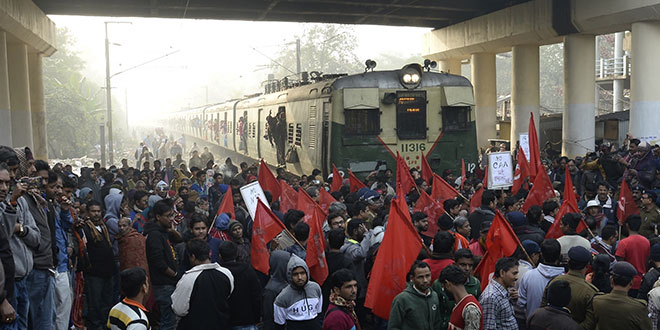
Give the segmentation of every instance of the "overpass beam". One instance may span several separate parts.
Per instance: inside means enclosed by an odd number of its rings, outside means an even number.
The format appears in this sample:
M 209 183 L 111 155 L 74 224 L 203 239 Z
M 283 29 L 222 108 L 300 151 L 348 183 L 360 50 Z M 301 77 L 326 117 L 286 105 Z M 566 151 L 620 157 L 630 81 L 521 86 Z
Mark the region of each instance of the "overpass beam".
M 12 141 L 14 147 L 22 147 L 26 146 L 33 149 L 32 122 L 31 117 L 29 76 L 28 69 L 28 56 L 27 45 L 23 43 L 10 43 L 7 50 L 10 101 L 11 111 Z
M 34 147 L 33 152 L 35 159 L 48 160 L 47 149 L 46 118 L 44 92 L 43 75 L 43 69 L 42 54 L 34 52 L 28 54 L 29 74 L 29 78 L 31 115 L 32 129 Z
M 562 120 L 562 155 L 572 158 L 579 156 L 584 156 L 586 152 L 594 150 L 595 142 L 595 77 L 594 73 L 595 53 L 595 35 L 574 34 L 564 37 L 564 110 Z
M 0 30 L 0 145 L 12 146 L 12 134 L 11 113 L 8 68 L 7 53 L 6 32 Z
M 631 92 L 631 105 L 629 127 L 630 133 L 635 137 L 653 144 L 659 142 L 660 130 L 658 123 L 660 119 L 660 82 L 657 78 L 660 74 L 660 63 L 657 59 L 660 49 L 660 21 L 646 21 L 632 24 L 632 53 Z
M 511 99 L 511 127 L 510 142 L 513 147 L 519 139 L 520 133 L 528 132 L 530 113 L 533 113 L 538 137 L 539 129 L 540 101 L 539 78 L 539 45 L 517 45 L 512 47 L 512 76 Z
M 475 103 L 475 109 L 477 140 L 477 144 L 479 148 L 488 146 L 488 138 L 497 138 L 496 125 L 497 121 L 496 116 L 497 97 L 496 82 L 496 62 L 494 53 L 477 53 L 471 55 L 471 60 L 472 82 L 474 87 Z
M 445 59 L 447 60 L 442 60 L 438 61 L 439 69 L 440 71 L 445 72 L 456 75 L 462 75 L 461 64 L 461 60 L 459 59 Z

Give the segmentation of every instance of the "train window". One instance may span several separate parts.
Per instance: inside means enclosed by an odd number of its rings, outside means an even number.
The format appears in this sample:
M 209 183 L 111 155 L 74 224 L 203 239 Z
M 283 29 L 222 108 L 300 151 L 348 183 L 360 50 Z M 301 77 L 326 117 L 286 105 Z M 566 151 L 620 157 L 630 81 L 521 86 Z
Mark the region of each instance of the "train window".
M 381 131 L 380 126 L 380 113 L 379 109 L 352 109 L 344 111 L 345 123 L 344 133 L 347 135 L 379 135 Z
M 443 131 L 456 131 L 468 129 L 468 124 L 470 121 L 470 110 L 471 110 L 469 106 L 454 107 L 448 106 L 442 106 L 442 127 Z
M 426 96 L 426 91 L 402 91 L 397 92 L 396 115 L 396 129 L 398 138 L 404 140 L 421 139 L 425 139 L 427 135 Z
M 288 125 L 287 136 L 287 140 L 288 144 L 293 144 L 294 138 L 294 125 L 293 123 L 289 123 Z
M 295 145 L 300 146 L 302 146 L 302 124 L 298 123 L 297 125 L 296 123 L 296 132 L 295 141 Z

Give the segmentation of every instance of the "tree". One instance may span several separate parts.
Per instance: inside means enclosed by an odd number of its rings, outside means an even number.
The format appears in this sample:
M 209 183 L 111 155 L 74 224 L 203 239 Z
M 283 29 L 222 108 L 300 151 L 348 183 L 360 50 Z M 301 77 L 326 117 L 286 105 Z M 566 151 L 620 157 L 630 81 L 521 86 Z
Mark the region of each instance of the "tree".
M 305 28 L 301 34 L 295 36 L 301 42 L 301 72 L 317 71 L 328 74 L 337 73 L 354 73 L 362 70 L 362 64 L 354 52 L 359 41 L 352 27 L 342 25 L 324 24 L 312 24 Z M 281 78 L 287 76 L 295 79 L 296 69 L 296 42 L 285 44 L 271 65 L 276 77 Z

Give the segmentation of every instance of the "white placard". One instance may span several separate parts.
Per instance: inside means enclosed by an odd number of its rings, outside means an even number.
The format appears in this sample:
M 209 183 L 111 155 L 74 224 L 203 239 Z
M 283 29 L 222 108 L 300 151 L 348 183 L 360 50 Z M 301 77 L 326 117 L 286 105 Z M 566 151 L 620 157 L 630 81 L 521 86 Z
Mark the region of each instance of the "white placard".
M 250 215 L 254 220 L 259 197 L 262 201 L 266 207 L 271 208 L 267 200 L 262 188 L 257 181 L 256 181 L 240 188 L 240 192 Z
M 500 152 L 488 154 L 488 189 L 497 189 L 509 187 L 513 185 L 513 166 L 511 154 L 507 151 L 503 152 Z
M 528 133 L 521 133 L 520 136 L 519 142 L 520 146 L 524 153 L 526 158 L 529 163 L 530 157 L 529 137 Z

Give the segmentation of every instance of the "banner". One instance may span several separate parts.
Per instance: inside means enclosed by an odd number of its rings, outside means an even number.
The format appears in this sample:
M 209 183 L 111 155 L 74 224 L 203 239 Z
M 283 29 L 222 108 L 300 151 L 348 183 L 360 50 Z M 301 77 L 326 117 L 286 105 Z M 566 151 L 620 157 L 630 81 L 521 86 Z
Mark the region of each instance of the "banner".
M 258 181 L 255 181 L 240 188 L 240 192 L 244 202 L 251 217 L 255 220 L 255 214 L 259 198 L 267 208 L 270 209 L 270 206 L 260 185 Z
M 527 132 L 523 133 L 521 133 L 520 136 L 519 141 L 520 147 L 523 151 L 527 160 L 531 159 L 530 158 L 529 138 L 529 136 Z
M 509 187 L 513 185 L 513 163 L 511 154 L 507 151 L 488 154 L 488 189 L 497 189 Z

